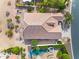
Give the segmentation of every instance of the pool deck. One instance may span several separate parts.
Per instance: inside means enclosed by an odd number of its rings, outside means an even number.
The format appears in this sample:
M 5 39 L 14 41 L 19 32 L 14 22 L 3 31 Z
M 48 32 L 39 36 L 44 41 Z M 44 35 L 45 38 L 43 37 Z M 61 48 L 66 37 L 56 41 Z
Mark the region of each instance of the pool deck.
M 57 51 L 56 49 L 54 52 L 55 53 L 50 53 L 50 52 L 42 54 L 43 55 L 33 56 L 33 59 L 51 59 L 49 58 L 55 59 L 59 59 L 56 57 Z

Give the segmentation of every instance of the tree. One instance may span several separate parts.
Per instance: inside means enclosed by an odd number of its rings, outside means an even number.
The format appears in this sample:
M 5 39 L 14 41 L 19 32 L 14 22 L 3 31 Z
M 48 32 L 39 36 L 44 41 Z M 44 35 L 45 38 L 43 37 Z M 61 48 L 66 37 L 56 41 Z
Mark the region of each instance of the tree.
M 15 32 L 19 31 L 17 29 L 20 27 L 17 25 L 15 25 Z
M 12 53 L 18 55 L 20 52 L 20 48 L 19 47 L 15 47 L 11 49 Z
M 7 19 L 7 23 L 11 23 L 12 21 L 12 19 Z
M 63 9 L 65 9 L 66 5 L 65 4 L 65 0 L 58 0 L 57 7 L 61 12 Z
M 20 19 L 19 21 L 20 17 L 21 16 L 16 15 L 18 16 L 15 16 L 16 22 L 20 23 Z
M 62 42 L 61 41 L 57 41 L 57 44 L 62 44 Z
M 23 52 L 21 55 L 21 59 L 25 59 L 25 55 L 26 56 Z
M 29 12 L 31 12 L 35 9 L 33 7 L 29 6 L 28 5 L 27 11 Z
M 48 2 L 48 6 L 52 8 L 55 8 L 61 11 L 64 9 L 65 9 L 66 5 L 65 6 L 66 0 L 49 0 Z
M 32 42 L 31 42 L 33 47 L 35 47 L 38 43 L 38 41 L 33 39 Z
M 63 16 L 65 16 L 65 23 L 67 24 L 71 24 L 72 20 L 72 17 L 70 13 L 69 12 L 65 12 L 67 13 Z
M 10 30 L 14 29 L 14 24 L 12 22 L 7 24 L 8 29 L 12 29 Z
M 16 29 L 20 26 L 17 25 L 15 25 L 15 29 Z
M 39 12 L 44 13 L 47 11 L 47 8 L 43 7 L 40 7 L 38 10 Z
M 40 6 L 47 6 L 48 4 L 48 0 L 42 0 L 40 4 Z
M 15 19 L 20 19 L 20 16 L 16 15 L 18 16 L 15 16 Z
M 67 54 L 63 54 L 62 57 L 64 59 L 70 59 L 70 56 Z
M 55 3 L 58 3 L 57 0 L 49 0 L 48 2 L 48 6 L 52 8 L 55 8 L 57 4 Z
M 13 34 L 12 30 L 7 30 L 5 34 L 9 37 L 12 37 L 13 35 Z

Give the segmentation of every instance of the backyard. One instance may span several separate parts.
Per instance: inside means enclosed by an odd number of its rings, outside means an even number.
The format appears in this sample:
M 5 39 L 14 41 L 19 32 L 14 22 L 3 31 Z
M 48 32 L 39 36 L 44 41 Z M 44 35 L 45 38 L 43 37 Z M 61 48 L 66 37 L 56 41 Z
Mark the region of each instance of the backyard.
M 58 41 L 56 45 L 51 45 L 37 46 L 37 43 L 38 45 L 37 41 L 33 40 L 35 41 L 32 41 L 33 44 L 31 49 L 30 50 L 30 57 L 35 58 L 37 58 L 38 55 L 39 56 L 42 58 L 44 57 L 44 54 L 46 59 L 47 59 L 50 54 L 51 59 L 53 56 L 53 58 L 64 59 L 70 59 L 70 55 L 69 55 L 67 50 L 65 46 L 64 47 L 64 43 L 63 45 L 61 41 Z M 35 43 L 34 44 L 34 42 L 35 42 Z M 36 57 L 35 57 L 35 56 L 36 56 Z
M 32 52 L 33 56 L 32 54 L 33 58 L 34 58 L 34 57 L 39 55 L 42 59 L 43 57 L 44 54 L 46 59 L 47 58 L 48 58 L 49 55 L 51 59 L 53 57 L 55 59 L 55 58 L 62 59 L 70 59 L 70 56 L 67 51 L 64 45 L 60 44 L 62 45 L 58 44 L 60 45 L 56 45 L 44 46 L 38 46 L 34 48 L 33 46 L 32 50 L 33 48 Z M 65 56 L 65 57 L 64 58 L 64 56 Z

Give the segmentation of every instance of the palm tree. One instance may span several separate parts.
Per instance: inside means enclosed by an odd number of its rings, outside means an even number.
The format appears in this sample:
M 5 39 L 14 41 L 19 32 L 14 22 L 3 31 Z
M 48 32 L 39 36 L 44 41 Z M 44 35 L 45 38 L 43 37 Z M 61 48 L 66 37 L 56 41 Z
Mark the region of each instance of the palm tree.
M 19 26 L 17 25 L 15 25 L 15 32 L 19 31 L 17 30 Z
M 66 12 L 65 16 L 64 14 L 65 18 L 65 23 L 70 25 L 72 21 L 72 15 L 68 12 Z
M 16 22 L 20 23 L 20 19 L 19 21 L 20 17 L 21 16 L 16 15 L 18 16 L 15 16 Z
M 13 34 L 12 30 L 7 30 L 5 34 L 9 37 L 11 38 L 13 35 Z
M 36 46 L 38 43 L 38 41 L 34 39 L 33 38 L 31 42 L 33 47 L 37 47 Z
M 12 21 L 12 19 L 7 19 L 7 23 L 11 23 Z

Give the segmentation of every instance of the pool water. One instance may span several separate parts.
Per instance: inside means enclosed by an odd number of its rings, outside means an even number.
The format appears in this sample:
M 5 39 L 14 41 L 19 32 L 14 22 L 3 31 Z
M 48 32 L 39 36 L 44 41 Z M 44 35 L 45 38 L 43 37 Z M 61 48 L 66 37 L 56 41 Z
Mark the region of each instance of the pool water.
M 32 50 L 32 55 L 40 55 L 48 52 L 49 51 L 45 49 L 41 49 L 39 50 Z
M 29 53 L 29 57 L 32 59 L 32 56 L 35 55 L 35 56 L 43 54 L 48 52 L 48 49 L 38 49 L 40 50 L 36 49 L 38 50 L 34 49 L 36 50 L 31 49 Z

